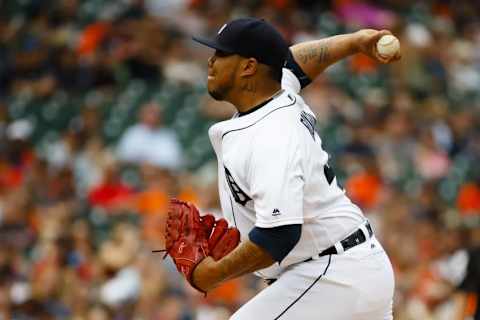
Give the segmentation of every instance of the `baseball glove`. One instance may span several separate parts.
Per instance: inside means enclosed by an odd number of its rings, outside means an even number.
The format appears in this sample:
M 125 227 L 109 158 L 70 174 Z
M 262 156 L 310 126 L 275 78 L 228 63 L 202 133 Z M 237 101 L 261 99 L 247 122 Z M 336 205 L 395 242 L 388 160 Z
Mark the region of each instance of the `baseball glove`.
M 157 251 L 166 251 L 165 257 L 168 255 L 172 258 L 178 270 L 195 289 L 202 291 L 194 285 L 192 278 L 194 269 L 205 257 L 211 255 L 216 261 L 229 253 L 238 245 L 240 238 L 239 231 L 235 228 L 228 228 L 228 223 L 223 219 L 216 221 L 212 215 L 208 214 L 201 217 L 198 210 L 193 204 L 175 199 L 171 199 L 169 209 L 166 225 L 165 239 L 166 249 Z
M 234 227 L 229 228 L 226 220 L 222 218 L 216 221 L 215 225 L 208 242 L 210 254 L 216 262 L 228 254 L 235 249 L 238 244 L 240 240 L 240 233 L 238 229 Z

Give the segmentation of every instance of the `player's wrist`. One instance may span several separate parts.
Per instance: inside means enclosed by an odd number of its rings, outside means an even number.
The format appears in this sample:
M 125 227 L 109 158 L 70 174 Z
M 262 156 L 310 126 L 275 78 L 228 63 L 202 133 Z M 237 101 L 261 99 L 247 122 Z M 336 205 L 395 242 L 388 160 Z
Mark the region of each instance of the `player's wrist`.
M 192 282 L 194 286 L 200 289 L 205 292 L 206 292 L 217 286 L 222 280 L 217 268 L 218 264 L 215 260 L 210 257 L 207 257 L 201 261 L 193 271 L 192 276 Z
M 364 29 L 357 31 L 348 35 L 348 37 L 350 45 L 350 52 L 353 56 L 353 54 L 361 53 L 364 45 L 364 41 L 363 30 Z

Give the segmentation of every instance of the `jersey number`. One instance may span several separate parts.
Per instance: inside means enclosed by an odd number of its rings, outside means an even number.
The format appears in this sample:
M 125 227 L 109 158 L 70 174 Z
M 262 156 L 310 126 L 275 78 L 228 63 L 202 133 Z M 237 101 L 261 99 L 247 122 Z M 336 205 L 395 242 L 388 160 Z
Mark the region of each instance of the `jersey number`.
M 234 180 L 233 177 L 230 172 L 226 167 L 225 168 L 224 166 L 226 179 L 235 201 L 243 206 L 251 199 L 237 184 Z
M 325 165 L 324 166 L 324 174 L 329 185 L 331 185 L 333 181 L 336 177 L 333 169 L 327 164 Z M 343 188 L 337 181 L 336 185 L 341 189 L 343 190 Z
M 304 111 L 302 111 L 300 117 L 300 122 L 306 127 L 315 142 L 315 132 L 316 120 L 314 116 Z
M 331 184 L 335 178 L 335 174 L 332 168 L 327 164 L 325 165 L 324 166 L 324 174 L 329 185 L 331 185 Z

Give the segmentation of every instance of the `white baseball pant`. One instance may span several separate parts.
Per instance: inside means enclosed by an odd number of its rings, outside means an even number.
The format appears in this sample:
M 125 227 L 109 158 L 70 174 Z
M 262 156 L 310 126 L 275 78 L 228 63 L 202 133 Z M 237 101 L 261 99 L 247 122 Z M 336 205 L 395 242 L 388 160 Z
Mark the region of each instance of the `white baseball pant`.
M 394 277 L 390 260 L 379 242 L 373 237 L 341 254 L 323 256 L 315 260 L 296 264 L 290 267 L 271 285 L 262 291 L 238 310 L 230 319 L 235 320 L 250 320 L 254 319 L 269 320 L 317 320 L 321 319 L 330 320 L 392 320 L 392 306 L 394 287 Z

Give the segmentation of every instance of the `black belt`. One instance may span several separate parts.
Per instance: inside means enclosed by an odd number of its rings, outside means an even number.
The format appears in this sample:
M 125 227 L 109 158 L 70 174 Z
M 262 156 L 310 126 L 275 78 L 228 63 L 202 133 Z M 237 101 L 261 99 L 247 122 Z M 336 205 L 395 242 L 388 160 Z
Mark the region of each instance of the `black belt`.
M 366 241 L 367 239 L 363 231 L 359 227 L 359 229 L 346 238 L 340 241 L 340 242 L 345 252 L 346 251 Z M 318 257 L 327 255 L 338 254 L 337 250 L 335 246 L 332 246 L 319 253 Z M 373 234 L 372 227 L 368 221 L 365 226 L 369 234 L 369 238 L 371 238 Z M 303 262 L 313 261 L 313 257 L 312 257 Z
M 340 241 L 342 248 L 346 251 L 366 241 L 367 239 L 364 233 L 360 227 L 358 230 L 357 230 L 349 236 L 344 239 Z M 318 257 L 326 256 L 327 255 L 338 254 L 337 250 L 335 246 L 331 246 L 318 254 Z M 368 232 L 370 239 L 373 235 L 373 231 L 371 226 L 368 221 L 365 225 Z M 269 286 L 278 279 L 265 279 L 265 281 Z M 313 257 L 312 257 L 302 262 L 308 262 L 313 260 Z

